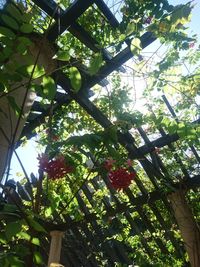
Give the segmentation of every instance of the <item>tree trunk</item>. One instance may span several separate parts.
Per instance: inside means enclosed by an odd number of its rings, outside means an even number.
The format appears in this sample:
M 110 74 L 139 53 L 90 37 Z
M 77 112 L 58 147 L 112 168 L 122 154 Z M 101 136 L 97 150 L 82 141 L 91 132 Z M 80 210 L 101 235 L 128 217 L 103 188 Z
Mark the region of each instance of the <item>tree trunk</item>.
M 20 82 L 18 82 L 10 86 L 11 91 L 14 88 L 19 87 L 14 91 L 10 93 L 6 96 L 1 97 L 1 93 L 0 96 L 0 153 L 0 182 L 4 174 L 10 158 L 13 152 L 13 146 L 19 139 L 29 113 L 33 104 L 34 100 L 36 96 L 35 92 L 28 90 L 27 92 L 27 84 L 29 79 L 25 78 Z M 28 52 L 33 59 L 32 62 L 35 63 L 37 56 L 38 58 L 37 65 L 44 67 L 46 73 L 49 74 L 56 69 L 56 65 L 54 60 L 51 59 L 55 53 L 46 40 L 36 37 L 31 37 L 33 44 L 29 49 Z M 16 113 L 12 108 L 8 100 L 7 96 L 14 98 L 15 102 L 21 111 L 23 109 L 23 116 L 19 117 Z M 16 54 L 15 59 L 20 62 L 21 58 L 20 54 Z M 39 84 L 40 84 L 41 80 L 40 78 L 33 82 Z M 11 62 L 12 58 L 8 61 Z M 21 63 L 25 66 L 24 62 Z M 24 101 L 24 106 L 22 106 Z M 13 145 L 11 148 L 11 144 Z
M 185 195 L 186 194 L 183 190 L 179 190 L 169 195 L 169 199 L 171 203 L 177 223 L 178 225 L 184 242 L 185 248 L 188 254 L 190 262 L 192 267 L 200 267 L 200 230 L 198 225 L 195 220 L 191 210 L 186 200 Z

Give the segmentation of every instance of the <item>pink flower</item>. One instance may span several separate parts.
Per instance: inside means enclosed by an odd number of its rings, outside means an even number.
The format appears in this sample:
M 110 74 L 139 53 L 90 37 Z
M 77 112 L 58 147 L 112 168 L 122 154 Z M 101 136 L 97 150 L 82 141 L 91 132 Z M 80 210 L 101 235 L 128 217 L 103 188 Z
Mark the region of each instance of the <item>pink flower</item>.
M 189 44 L 189 48 L 193 48 L 195 45 L 195 43 L 193 42 Z
M 109 171 L 112 169 L 113 165 L 113 164 L 117 161 L 112 159 L 112 158 L 110 158 L 106 160 L 104 164 L 105 169 Z
M 129 167 L 130 167 L 134 164 L 133 163 L 131 159 L 128 159 L 127 162 L 126 162 Z
M 144 23 L 149 24 L 152 22 L 152 17 L 150 16 L 146 18 L 144 22 Z

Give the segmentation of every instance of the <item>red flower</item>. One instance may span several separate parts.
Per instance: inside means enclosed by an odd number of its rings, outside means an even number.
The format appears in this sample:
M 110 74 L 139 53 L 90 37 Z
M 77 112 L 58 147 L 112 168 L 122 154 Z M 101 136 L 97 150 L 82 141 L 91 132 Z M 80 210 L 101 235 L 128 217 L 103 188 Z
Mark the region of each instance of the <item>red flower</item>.
M 48 167 L 48 164 L 49 160 L 47 155 L 42 153 L 41 157 L 40 154 L 37 159 L 39 160 L 39 168 L 43 170 Z
M 60 138 L 56 135 L 52 135 L 52 140 L 54 141 L 58 141 L 59 139 Z
M 73 167 L 70 166 L 66 164 L 65 159 L 63 156 L 60 156 L 54 159 L 48 160 L 48 159 L 47 155 L 44 154 L 40 157 L 39 155 L 39 165 L 40 169 L 47 173 L 49 178 L 53 180 L 61 178 L 63 178 L 67 173 L 71 173 L 73 171 Z
M 127 169 L 123 168 L 119 168 L 119 169 L 112 171 L 109 172 L 108 177 L 111 184 L 114 189 L 119 190 L 128 188 L 132 181 L 136 175 L 136 173 L 134 172 L 129 173 L 129 171 Z

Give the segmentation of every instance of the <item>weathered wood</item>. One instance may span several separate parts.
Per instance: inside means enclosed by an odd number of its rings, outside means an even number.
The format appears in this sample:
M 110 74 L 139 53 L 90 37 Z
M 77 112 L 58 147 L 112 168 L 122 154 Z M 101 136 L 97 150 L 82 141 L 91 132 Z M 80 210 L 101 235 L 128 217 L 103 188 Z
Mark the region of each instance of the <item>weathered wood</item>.
M 51 263 L 50 266 L 51 267 L 65 267 L 63 265 L 55 263 Z
M 174 192 L 169 195 L 169 199 L 171 203 L 177 223 L 179 227 L 181 235 L 183 239 L 186 251 L 187 251 L 191 265 L 193 267 L 199 267 L 200 265 L 200 231 L 199 226 L 195 220 L 191 210 L 186 200 L 186 191 L 181 189 Z
M 25 78 L 21 81 L 13 84 L 9 87 L 10 93 L 7 95 L 0 94 L 0 105 L 1 109 L 0 116 L 0 175 L 0 182 L 9 162 L 16 144 L 20 136 L 33 103 L 36 96 L 36 93 L 30 90 L 31 78 Z M 56 68 L 56 64 L 52 58 L 54 53 L 52 48 L 50 44 L 43 38 L 35 36 L 29 36 L 33 44 L 29 49 L 28 52 L 31 58 L 32 58 L 33 64 L 41 66 L 45 69 L 46 73 L 50 73 Z M 20 54 L 16 54 L 10 59 L 8 63 L 14 60 L 18 61 L 22 61 L 24 65 L 31 63 L 25 62 L 24 61 Z M 18 116 L 17 113 L 11 106 L 8 97 L 13 98 L 20 111 Z M 40 85 L 41 79 L 39 78 L 33 82 Z
M 61 252 L 62 240 L 62 236 L 63 238 L 64 233 L 60 231 L 52 231 L 50 232 L 51 238 L 51 242 L 49 256 L 48 263 L 48 267 L 56 267 L 63 266 L 59 264 Z

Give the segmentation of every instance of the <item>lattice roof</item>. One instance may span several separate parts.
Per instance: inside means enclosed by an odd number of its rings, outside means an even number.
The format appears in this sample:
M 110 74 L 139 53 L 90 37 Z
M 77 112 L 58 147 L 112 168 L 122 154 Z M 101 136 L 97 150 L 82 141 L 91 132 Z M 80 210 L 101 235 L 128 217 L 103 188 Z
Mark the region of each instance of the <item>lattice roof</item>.
M 124 240 L 120 241 L 115 239 L 115 234 L 123 231 L 124 226 L 122 222 L 122 217 L 130 229 L 130 236 L 139 236 L 141 244 L 146 254 L 152 257 L 154 253 L 151 244 L 152 240 L 163 255 L 170 253 L 163 240 L 169 241 L 173 248 L 172 257 L 182 258 L 184 253 L 183 245 L 178 242 L 170 230 L 174 220 L 166 195 L 160 191 L 160 179 L 168 181 L 167 170 L 159 156 L 154 153 L 156 147 L 160 148 L 165 147 L 174 152 L 174 157 L 182 172 L 180 182 L 174 182 L 174 187 L 180 187 L 195 188 L 200 185 L 200 178 L 198 174 L 192 176 L 182 162 L 178 154 L 174 150 L 173 143 L 179 139 L 178 134 L 168 134 L 163 128 L 158 129 L 160 136 L 152 141 L 141 127 L 136 128 L 145 144 L 138 148 L 133 136 L 129 133 L 118 132 L 118 141 L 127 151 L 130 158 L 139 161 L 152 185 L 152 189 L 146 188 L 138 177 L 134 180 L 140 192 L 137 196 L 129 189 L 125 190 L 128 201 L 119 200 L 115 192 L 109 185 L 106 179 L 102 180 L 98 177 L 84 184 L 76 196 L 79 207 L 79 213 L 84 214 L 84 219 L 77 222 L 69 216 L 65 216 L 66 223 L 58 225 L 49 224 L 44 225 L 48 230 L 56 228 L 66 231 L 63 243 L 61 263 L 71 266 L 100 266 L 102 260 L 107 260 L 107 266 L 113 266 L 117 262 L 126 266 L 133 263 L 133 254 L 137 251 Z M 89 49 L 95 52 L 101 52 L 106 63 L 97 74 L 92 76 L 87 73 L 82 66 L 77 65 L 82 75 L 83 83 L 79 93 L 73 93 L 69 79 L 60 69 L 52 75 L 57 83 L 65 92 L 57 92 L 54 100 L 53 111 L 60 109 L 64 105 L 69 105 L 73 99 L 99 124 L 104 128 L 109 128 L 112 124 L 99 108 L 90 100 L 89 91 L 95 84 L 104 85 L 109 82 L 105 78 L 114 71 L 125 72 L 123 64 L 133 56 L 130 50 L 130 39 L 125 41 L 121 50 L 113 56 L 107 49 L 101 49 L 97 40 L 78 22 L 78 18 L 91 6 L 95 6 L 111 27 L 115 28 L 119 26 L 119 22 L 103 0 L 76 0 L 65 10 L 58 9 L 56 2 L 49 0 L 31 0 L 48 20 L 52 17 L 55 21 L 46 34 L 47 39 L 53 44 L 62 33 L 67 31 L 75 37 Z M 35 135 L 34 129 L 44 122 L 50 111 L 50 105 L 43 106 L 36 99 L 21 136 L 29 138 Z M 103 204 L 105 221 L 111 221 L 106 226 L 98 214 L 94 213 L 95 204 L 93 200 L 93 196 L 97 190 L 101 190 L 102 184 L 108 186 L 109 192 L 103 199 Z M 146 47 L 156 40 L 152 33 L 146 32 L 141 37 L 142 48 Z M 196 164 L 200 164 L 200 159 L 195 147 L 188 145 L 195 157 Z M 176 116 L 167 99 L 163 96 L 163 100 L 171 115 Z M 151 222 L 146 209 L 147 204 L 156 220 Z M 163 237 L 151 237 L 158 229 L 163 229 Z M 167 221 L 163 217 L 161 212 L 164 207 L 169 217 Z M 138 217 L 134 219 L 133 213 L 137 213 Z M 67 203 L 62 203 L 64 208 Z M 199 119 L 194 123 L 200 123 Z

